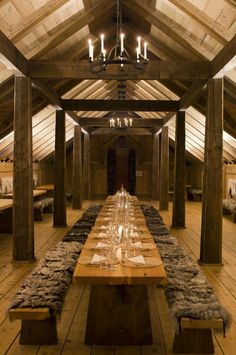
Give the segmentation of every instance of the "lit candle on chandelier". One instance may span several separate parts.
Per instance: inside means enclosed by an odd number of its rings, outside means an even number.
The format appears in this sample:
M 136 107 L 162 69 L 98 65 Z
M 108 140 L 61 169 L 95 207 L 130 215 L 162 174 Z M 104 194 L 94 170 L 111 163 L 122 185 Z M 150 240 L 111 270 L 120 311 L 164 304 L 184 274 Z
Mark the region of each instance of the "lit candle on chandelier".
M 136 49 L 137 57 L 137 62 L 139 62 L 139 60 L 140 52 L 138 46 Z
M 144 42 L 144 59 L 147 60 L 147 42 Z
M 90 60 L 93 61 L 94 57 L 94 47 L 95 46 L 91 45 L 91 53 Z
M 110 119 L 110 127 L 115 127 L 115 121 L 112 117 L 112 119 Z
M 121 33 L 120 36 L 120 40 L 121 46 L 120 51 L 121 49 L 121 55 L 124 51 L 124 33 Z
M 129 125 L 132 126 L 133 119 L 131 117 L 129 120 Z
M 106 61 L 106 50 L 104 49 L 102 53 L 103 61 Z
M 137 37 L 138 45 L 138 50 L 140 56 L 141 53 L 141 37 L 139 36 Z
M 91 60 L 91 50 L 92 42 L 90 38 L 88 41 L 89 57 Z
M 101 43 L 101 52 L 103 55 L 104 51 L 104 34 L 102 34 L 100 35 Z

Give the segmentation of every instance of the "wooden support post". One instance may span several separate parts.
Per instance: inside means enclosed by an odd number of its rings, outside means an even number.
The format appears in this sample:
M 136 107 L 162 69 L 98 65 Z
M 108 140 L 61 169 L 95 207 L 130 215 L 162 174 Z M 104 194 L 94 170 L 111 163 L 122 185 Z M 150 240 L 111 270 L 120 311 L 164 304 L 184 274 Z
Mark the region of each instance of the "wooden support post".
M 83 170 L 83 198 L 85 199 L 89 199 L 90 197 L 90 136 L 89 134 L 85 134 L 84 137 L 84 151 Z
M 54 204 L 53 225 L 56 226 L 66 226 L 66 200 L 65 193 L 66 195 L 65 186 L 66 160 L 65 137 L 65 111 L 61 110 L 56 110 L 56 119 L 55 142 L 55 157 L 54 162 L 55 166 L 54 175 L 55 173 L 54 180 Z
M 178 111 L 176 116 L 175 137 L 175 151 L 174 174 L 174 189 L 173 204 L 172 223 L 172 227 L 181 228 L 185 228 L 185 168 L 185 111 Z
M 32 161 L 32 117 L 31 80 L 26 77 L 15 77 L 14 117 L 14 152 L 13 175 L 13 257 L 13 261 L 19 262 L 24 261 L 30 262 L 35 260 L 34 251 L 34 235 L 33 212 L 33 194 Z
M 79 125 L 75 125 L 74 128 L 73 150 L 73 176 L 72 197 L 72 205 L 73 209 L 80 209 L 82 206 L 82 168 L 81 147 L 81 128 Z
M 168 210 L 168 204 L 169 196 L 168 198 L 169 182 L 169 146 L 168 133 L 168 129 L 167 125 L 162 127 L 161 146 L 161 166 L 160 187 L 160 210 Z
M 200 262 L 205 263 L 211 263 L 218 264 L 222 262 L 222 151 L 223 129 L 223 79 L 211 79 L 208 83 L 208 104 L 206 121 L 204 169 L 203 186 L 203 195 L 202 218 L 201 235 Z
M 159 198 L 159 194 L 160 184 L 159 179 L 160 181 L 160 169 L 159 158 L 160 154 L 159 139 L 159 134 L 155 134 L 153 137 L 153 150 L 152 177 L 152 199 L 154 200 L 158 200 Z

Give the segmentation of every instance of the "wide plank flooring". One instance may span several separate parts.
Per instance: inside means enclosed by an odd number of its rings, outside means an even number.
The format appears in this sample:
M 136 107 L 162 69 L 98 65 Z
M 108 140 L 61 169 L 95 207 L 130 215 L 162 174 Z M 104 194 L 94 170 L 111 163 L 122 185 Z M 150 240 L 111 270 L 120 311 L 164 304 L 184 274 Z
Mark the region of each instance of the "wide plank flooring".
M 9 305 L 9 301 L 28 273 L 36 264 L 26 264 L 16 265 L 11 262 L 11 247 L 12 239 L 10 234 L 0 234 L 0 354 L 23 355 L 44 354 L 115 355 L 171 355 L 174 332 L 174 325 L 169 315 L 168 308 L 162 288 L 149 287 L 149 297 L 151 312 L 154 344 L 150 346 L 86 346 L 83 341 L 85 329 L 89 294 L 89 287 L 77 286 L 72 285 L 67 295 L 61 318 L 58 323 L 59 344 L 54 346 L 19 346 L 20 321 L 9 322 L 7 315 L 7 309 Z M 215 354 L 220 355 L 235 355 L 236 347 L 236 225 L 231 222 L 230 217 L 226 216 L 223 219 L 223 266 L 201 266 L 215 291 L 221 301 L 232 315 L 232 325 L 225 338 L 220 334 L 214 334 Z M 67 215 L 68 228 L 52 228 L 52 215 L 44 215 L 44 222 L 35 222 L 35 248 L 37 261 L 62 238 L 84 211 L 68 208 Z M 199 256 L 200 228 L 201 218 L 201 202 L 186 202 L 186 229 L 171 229 L 172 234 L 176 236 L 181 244 L 197 260 Z M 172 203 L 168 211 L 161 212 L 165 222 L 169 227 L 171 224 L 171 213 Z M 88 207 L 89 201 L 83 203 L 83 210 Z

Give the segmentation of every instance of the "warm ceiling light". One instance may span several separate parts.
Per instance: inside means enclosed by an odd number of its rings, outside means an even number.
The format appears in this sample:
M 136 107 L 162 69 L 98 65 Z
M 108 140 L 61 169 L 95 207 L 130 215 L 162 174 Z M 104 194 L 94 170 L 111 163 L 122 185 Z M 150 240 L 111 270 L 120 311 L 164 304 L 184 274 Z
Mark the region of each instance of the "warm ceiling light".
M 135 69 L 143 70 L 148 62 L 147 51 L 147 42 L 143 42 L 141 36 L 137 36 L 137 42 L 138 46 L 136 52 L 136 58 L 134 59 L 131 58 L 128 52 L 125 48 L 124 39 L 125 39 L 125 35 L 122 30 L 122 0 L 117 0 L 117 12 L 116 10 L 117 18 L 117 28 L 116 43 L 114 47 L 113 46 L 106 56 L 105 43 L 105 35 L 103 34 L 100 35 L 100 41 L 101 49 L 98 58 L 94 59 L 94 49 L 91 40 L 88 41 L 89 47 L 89 60 L 91 64 L 91 72 L 98 73 L 106 69 L 109 65 L 114 64 L 119 65 L 121 71 L 125 70 L 124 69 L 125 65 L 132 65 Z

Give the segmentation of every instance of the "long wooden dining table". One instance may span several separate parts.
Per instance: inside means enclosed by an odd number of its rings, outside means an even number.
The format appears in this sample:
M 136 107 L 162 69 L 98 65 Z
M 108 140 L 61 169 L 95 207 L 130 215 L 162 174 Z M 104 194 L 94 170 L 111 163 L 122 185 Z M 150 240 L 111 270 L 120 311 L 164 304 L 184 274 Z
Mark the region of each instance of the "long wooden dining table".
M 137 199 L 133 196 L 133 222 L 136 226 L 141 242 L 145 245 L 149 245 L 148 249 L 138 250 L 136 254 L 142 254 L 143 258 L 154 260 L 154 265 L 131 263 L 126 264 L 119 262 L 114 269 L 104 268 L 99 264 L 85 263 L 84 260 L 91 260 L 96 252 L 99 254 L 99 250 L 95 251 L 94 246 L 100 241 L 99 237 L 105 230 L 106 226 L 109 222 L 113 201 L 111 197 L 108 197 L 96 220 L 95 224 L 87 239 L 77 263 L 73 277 L 73 282 L 76 284 L 91 285 L 85 340 L 85 344 L 104 344 L 111 345 L 152 344 L 152 336 L 147 285 L 166 284 L 166 273 L 158 250 L 146 226 L 145 219 L 139 203 Z

